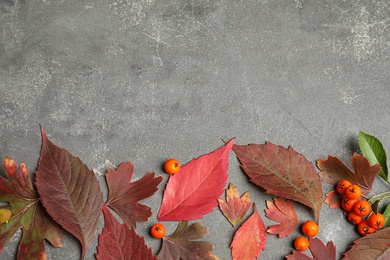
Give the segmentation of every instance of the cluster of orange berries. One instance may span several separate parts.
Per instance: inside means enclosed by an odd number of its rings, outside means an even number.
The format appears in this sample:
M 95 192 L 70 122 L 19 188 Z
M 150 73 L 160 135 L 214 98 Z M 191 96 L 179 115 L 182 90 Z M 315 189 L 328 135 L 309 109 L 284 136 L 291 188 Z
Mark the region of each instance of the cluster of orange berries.
M 297 237 L 294 241 L 294 245 L 295 249 L 300 251 L 304 251 L 308 248 L 310 244 L 308 238 L 306 237 L 313 237 L 317 235 L 319 231 L 319 227 L 317 223 L 311 220 L 307 220 L 302 226 L 301 229 L 302 233 L 306 236 L 301 236 Z
M 385 223 L 385 217 L 380 213 L 373 212 L 371 208 L 371 204 L 362 197 L 362 191 L 359 185 L 353 184 L 347 180 L 342 180 L 337 183 L 336 189 L 339 194 L 343 196 L 341 203 L 341 207 L 345 210 L 345 213 L 349 222 L 357 226 L 358 234 L 365 235 L 374 233 L 376 229 L 379 229 L 383 227 Z

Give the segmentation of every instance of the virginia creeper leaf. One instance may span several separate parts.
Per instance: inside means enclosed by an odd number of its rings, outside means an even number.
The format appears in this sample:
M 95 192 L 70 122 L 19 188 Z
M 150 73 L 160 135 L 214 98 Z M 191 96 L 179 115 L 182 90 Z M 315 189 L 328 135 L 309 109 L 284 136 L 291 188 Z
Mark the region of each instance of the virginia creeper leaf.
M 234 145 L 233 150 L 236 154 L 238 159 L 245 174 L 249 176 L 251 182 L 264 189 L 270 194 L 299 202 L 313 209 L 317 222 L 319 219 L 322 203 L 322 187 L 320 179 L 313 164 L 308 161 L 304 156 L 295 151 L 292 147 L 286 148 L 267 142 L 263 145 L 252 144 L 246 145 Z
M 266 201 L 267 209 L 265 211 L 267 217 L 272 220 L 281 223 L 279 224 L 270 226 L 267 231 L 272 234 L 278 234 L 280 238 L 285 237 L 291 234 L 298 225 L 299 224 L 297 212 L 296 212 L 291 200 L 285 200 L 278 198 L 274 198 L 274 202 Z
M 102 232 L 99 236 L 99 244 L 97 248 L 98 252 L 99 253 L 95 254 L 97 260 L 114 260 L 121 259 L 144 260 L 155 260 L 156 258 L 152 253 L 151 249 L 147 247 L 143 237 L 139 237 L 134 230 L 127 227 L 125 223 L 121 224 L 113 215 L 110 211 L 108 207 L 103 206 L 103 210 L 105 221 L 105 225 Z
M 202 218 L 205 214 L 210 213 L 218 203 L 217 199 L 220 197 L 224 190 L 228 176 L 227 172 L 228 168 L 228 159 L 234 140 L 234 138 L 222 147 L 208 154 L 204 155 L 192 160 L 187 164 L 181 167 L 179 173 L 170 176 L 164 194 L 162 203 L 158 217 L 159 220 L 174 220 L 178 221 L 198 219 Z
M 380 164 L 382 168 L 378 175 L 386 181 L 389 182 L 388 176 L 387 159 L 386 153 L 381 142 L 375 137 L 371 135 L 369 135 L 363 132 L 359 132 L 358 135 L 358 142 L 361 150 L 363 154 L 369 161 L 371 165 L 374 165 L 378 163 Z
M 313 258 L 310 257 L 303 253 L 299 251 L 294 250 L 292 254 L 285 257 L 289 260 L 336 260 L 336 248 L 333 243 L 332 241 L 328 242 L 326 246 L 320 239 L 316 238 L 310 238 L 309 241 L 310 245 L 309 248 L 313 256 Z M 364 259 L 366 258 L 361 258 Z
M 42 128 L 42 146 L 40 154 L 36 176 L 36 185 L 43 204 L 50 216 L 66 230 L 74 236 L 80 241 L 82 248 L 81 258 L 83 258 L 88 250 L 98 230 L 101 210 L 103 203 L 103 196 L 100 190 L 100 186 L 94 174 L 79 158 L 72 155 L 67 151 L 53 144 L 46 135 Z
M 337 191 L 333 190 L 326 194 L 326 200 L 325 198 L 324 202 L 329 205 L 330 208 L 339 208 L 341 207 L 341 203 L 342 197 Z
M 380 172 L 381 166 L 378 164 L 371 166 L 367 158 L 359 154 L 354 153 L 350 160 L 352 166 L 354 170 L 354 172 L 349 169 L 339 158 L 329 155 L 327 160 L 321 159 L 317 161 L 317 167 L 321 170 L 320 175 L 323 181 L 333 185 L 336 185 L 339 180 L 345 179 L 351 182 L 351 183 L 359 185 L 362 189 L 362 193 L 366 195 L 371 191 L 373 183 L 377 174 Z
M 0 201 L 8 203 L 10 205 L 2 206 L 0 210 L 10 218 L 2 219 L 0 226 L 0 253 L 8 241 L 19 229 L 23 229 L 21 240 L 18 248 L 17 259 L 28 259 L 35 260 L 46 259 L 46 255 L 44 245 L 44 239 L 47 239 L 54 247 L 62 247 L 61 237 L 60 233 L 61 229 L 50 217 L 45 211 L 39 200 L 38 195 L 31 182 L 25 164 L 21 163 L 17 168 L 15 161 L 7 157 L 3 163 L 5 172 L 7 178 L 0 176 Z
M 197 240 L 204 237 L 204 235 L 208 232 L 208 228 L 204 227 L 198 222 L 194 223 L 189 226 L 187 221 L 179 223 L 177 228 L 174 233 L 168 236 L 162 238 L 163 241 L 161 249 L 156 258 L 160 260 L 173 259 L 179 259 L 194 260 L 198 259 L 211 260 L 217 260 L 218 258 L 210 253 L 214 248 L 214 246 L 207 242 Z
M 134 165 L 130 162 L 124 162 L 115 170 L 109 168 L 106 177 L 109 190 L 109 196 L 106 205 L 115 211 L 119 215 L 129 228 L 136 228 L 136 221 L 147 221 L 150 216 L 152 216 L 152 212 L 149 206 L 138 203 L 139 200 L 145 199 L 153 195 L 158 189 L 158 185 L 163 179 L 163 177 L 155 177 L 154 173 L 148 173 L 140 179 L 134 182 L 131 181 L 134 171 Z
M 219 207 L 222 212 L 232 225 L 234 226 L 241 221 L 241 220 L 246 214 L 249 209 L 253 204 L 250 200 L 250 196 L 249 192 L 245 192 L 240 198 L 238 188 L 232 183 L 230 183 L 228 188 L 226 191 L 226 202 L 221 199 L 218 199 Z
M 377 260 L 383 260 L 390 259 L 390 228 L 383 228 L 385 229 L 378 230 L 374 233 L 365 236 L 356 240 L 350 250 L 343 254 L 344 255 L 343 259 L 348 260 L 364 259 Z
M 267 240 L 266 228 L 260 216 L 257 211 L 255 203 L 254 206 L 254 211 L 250 217 L 245 221 L 235 233 L 233 240 L 230 246 L 232 249 L 232 254 L 233 260 L 245 260 L 256 259 L 266 247 L 266 238 Z

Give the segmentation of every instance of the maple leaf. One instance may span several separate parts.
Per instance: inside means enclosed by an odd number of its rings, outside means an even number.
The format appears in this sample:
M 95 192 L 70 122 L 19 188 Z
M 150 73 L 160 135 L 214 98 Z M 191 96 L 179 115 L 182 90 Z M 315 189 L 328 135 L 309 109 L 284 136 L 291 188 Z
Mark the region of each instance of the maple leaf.
M 48 138 L 42 127 L 42 145 L 36 175 L 36 186 L 42 202 L 49 215 L 66 230 L 80 241 L 82 248 L 81 258 L 83 258 L 88 250 L 98 230 L 101 210 L 103 203 L 103 196 L 100 190 L 100 186 L 94 174 L 79 158 L 72 155 L 67 151 L 53 144 Z
M 280 224 L 270 226 L 267 231 L 272 234 L 278 234 L 280 238 L 285 237 L 291 234 L 298 225 L 299 223 L 297 214 L 291 200 L 284 200 L 279 198 L 275 198 L 274 203 L 270 201 L 266 202 L 268 209 L 265 210 L 266 216 L 273 221 L 280 222 Z
M 352 260 L 361 259 L 376 259 L 381 260 L 390 259 L 390 228 L 383 228 L 385 229 L 378 230 L 374 233 L 365 236 L 356 240 L 350 250 L 343 254 L 344 256 L 343 260 L 347 260 L 354 259 Z
M 220 197 L 224 190 L 228 176 L 227 172 L 228 168 L 228 159 L 234 140 L 234 138 L 222 147 L 208 154 L 200 156 L 199 158 L 194 159 L 187 164 L 181 167 L 179 174 L 171 175 L 167 184 L 162 203 L 158 216 L 158 220 L 178 220 L 176 221 L 190 220 L 202 218 L 206 214 L 211 212 L 218 203 L 217 199 Z
M 264 189 L 270 194 L 299 202 L 313 209 L 317 222 L 318 222 L 321 210 L 322 202 L 322 187 L 320 179 L 313 165 L 305 157 L 294 150 L 291 146 L 287 149 L 283 147 L 275 145 L 267 141 L 264 145 L 253 144 L 245 145 L 233 145 L 233 151 L 235 152 L 243 170 L 253 183 Z
M 17 259 L 46 259 L 46 255 L 44 245 L 44 239 L 47 239 L 54 247 L 61 247 L 62 245 L 60 232 L 61 228 L 48 216 L 39 200 L 38 195 L 31 182 L 25 164 L 21 163 L 17 168 L 15 161 L 7 157 L 3 163 L 5 172 L 7 178 L 0 176 L 0 201 L 8 203 L 10 205 L 2 206 L 1 209 L 8 209 L 11 213 L 10 218 L 3 223 L 0 223 L 0 253 L 6 244 L 18 229 L 23 229 L 21 240 L 18 247 Z
M 106 205 L 115 211 L 119 215 L 129 228 L 136 228 L 136 221 L 147 221 L 152 214 L 150 207 L 139 203 L 137 201 L 150 197 L 158 190 L 158 186 L 163 179 L 163 177 L 154 177 L 154 173 L 148 173 L 140 179 L 134 182 L 131 181 L 134 171 L 134 165 L 130 162 L 123 162 L 115 171 L 110 168 L 106 174 L 106 178 L 109 190 L 109 196 Z
M 336 260 L 336 248 L 333 243 L 332 241 L 328 242 L 326 246 L 320 239 L 316 238 L 310 238 L 309 241 L 310 245 L 309 247 L 311 252 L 313 256 L 313 258 L 310 257 L 303 253 L 299 251 L 293 250 L 293 254 L 286 256 L 286 260 Z M 372 259 L 370 258 L 363 258 L 366 259 Z
M 233 260 L 243 260 L 256 259 L 266 247 L 266 238 L 267 240 L 266 232 L 266 228 L 260 216 L 257 211 L 255 203 L 253 205 L 254 211 L 250 217 L 241 225 L 239 229 L 235 232 L 233 240 L 230 246 L 232 250 L 232 254 Z
M 189 226 L 187 220 L 179 223 L 177 228 L 174 233 L 168 236 L 162 238 L 163 241 L 161 249 L 156 258 L 161 260 L 172 259 L 179 259 L 194 260 L 198 259 L 211 260 L 216 260 L 219 258 L 210 253 L 215 247 L 209 243 L 205 241 L 199 241 L 208 231 L 207 227 L 202 226 L 200 222 L 194 223 Z
M 113 259 L 111 260 L 121 259 L 144 260 L 155 260 L 156 258 L 152 253 L 151 249 L 147 247 L 143 237 L 139 237 L 134 230 L 127 227 L 125 223 L 121 224 L 113 215 L 110 211 L 108 207 L 103 206 L 103 210 L 105 221 L 105 225 L 102 232 L 99 236 L 99 244 L 97 248 L 98 252 L 99 253 L 95 254 L 97 260 L 106 260 Z
M 249 192 L 245 192 L 240 199 L 238 188 L 234 184 L 230 183 L 228 188 L 226 191 L 226 202 L 221 199 L 218 199 L 220 209 L 224 215 L 234 227 L 244 217 L 249 209 L 253 204 L 250 200 L 250 196 Z
M 359 185 L 362 189 L 362 194 L 367 195 L 372 189 L 372 185 L 377 175 L 381 170 L 381 166 L 378 164 L 371 166 L 367 158 L 359 154 L 354 153 L 350 160 L 352 166 L 354 170 L 354 172 L 349 169 L 339 158 L 329 155 L 327 160 L 321 159 L 317 161 L 317 166 L 321 171 L 319 174 L 323 181 L 332 185 L 336 185 L 338 181 L 345 179 L 351 182 L 351 183 Z
M 341 207 L 341 203 L 342 197 L 336 190 L 332 190 L 326 194 L 326 199 L 323 201 L 327 204 L 328 204 L 330 208 L 339 208 Z

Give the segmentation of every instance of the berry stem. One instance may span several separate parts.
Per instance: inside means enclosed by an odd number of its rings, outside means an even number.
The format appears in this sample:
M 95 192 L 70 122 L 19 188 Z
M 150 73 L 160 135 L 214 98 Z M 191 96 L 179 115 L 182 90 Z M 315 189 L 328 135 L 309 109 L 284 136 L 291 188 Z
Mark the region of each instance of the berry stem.
M 368 202 L 371 203 L 378 200 L 380 202 L 386 199 L 390 198 L 390 191 L 386 191 L 388 192 L 384 192 L 374 196 L 369 199 Z

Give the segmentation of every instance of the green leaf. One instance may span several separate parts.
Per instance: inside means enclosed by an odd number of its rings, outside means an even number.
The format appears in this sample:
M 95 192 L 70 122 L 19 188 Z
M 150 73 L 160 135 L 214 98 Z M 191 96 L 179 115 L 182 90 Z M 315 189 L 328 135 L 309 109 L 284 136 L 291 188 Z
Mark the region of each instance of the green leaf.
M 382 178 L 387 182 L 389 182 L 388 176 L 387 161 L 386 153 L 381 142 L 376 138 L 363 132 L 359 132 L 358 135 L 358 142 L 361 150 L 363 154 L 369 161 L 371 165 L 374 165 L 378 163 L 381 165 L 382 169 L 379 173 L 378 175 Z
M 388 227 L 390 226 L 390 204 L 388 205 L 387 205 L 385 210 L 383 214 L 384 216 L 386 221 L 385 222 L 385 226 Z

